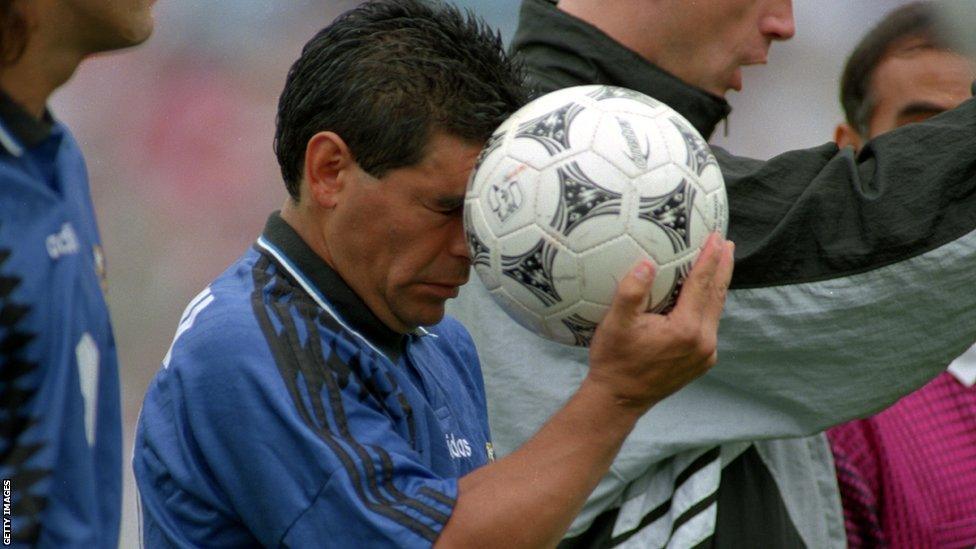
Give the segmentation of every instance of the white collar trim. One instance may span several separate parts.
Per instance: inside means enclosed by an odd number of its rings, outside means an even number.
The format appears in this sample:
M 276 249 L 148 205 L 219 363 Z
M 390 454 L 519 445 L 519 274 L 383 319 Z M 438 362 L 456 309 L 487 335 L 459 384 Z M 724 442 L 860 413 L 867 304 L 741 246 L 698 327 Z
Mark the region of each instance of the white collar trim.
M 0 147 L 4 148 L 12 155 L 18 157 L 23 156 L 24 149 L 7 129 L 2 125 L 0 125 Z
M 967 387 L 973 387 L 976 383 L 976 345 L 974 345 L 949 365 L 948 372 L 954 376 L 958 381 Z
M 299 284 L 316 303 L 322 309 L 335 319 L 342 327 L 378 354 L 390 360 L 388 356 L 366 338 L 348 324 L 344 320 L 331 306 L 320 292 L 288 258 L 272 243 L 261 236 L 257 241 L 258 245 L 278 260 L 281 265 Z

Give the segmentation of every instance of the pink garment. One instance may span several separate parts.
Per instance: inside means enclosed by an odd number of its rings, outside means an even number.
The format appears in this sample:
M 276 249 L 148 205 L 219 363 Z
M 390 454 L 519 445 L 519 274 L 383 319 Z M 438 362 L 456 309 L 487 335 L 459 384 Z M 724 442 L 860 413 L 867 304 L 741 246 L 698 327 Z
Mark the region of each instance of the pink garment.
M 833 449 L 850 547 L 943 548 L 976 546 L 976 387 L 967 387 L 949 373 L 944 373 L 923 388 L 907 396 L 888 409 L 870 418 L 855 421 L 836 427 L 827 433 Z

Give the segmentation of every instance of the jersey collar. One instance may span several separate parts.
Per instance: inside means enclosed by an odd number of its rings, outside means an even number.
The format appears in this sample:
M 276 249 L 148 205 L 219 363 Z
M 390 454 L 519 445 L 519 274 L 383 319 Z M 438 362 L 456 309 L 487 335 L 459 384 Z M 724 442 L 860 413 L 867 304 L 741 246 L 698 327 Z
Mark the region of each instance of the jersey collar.
M 0 120 L 2 124 L 0 128 L 0 145 L 14 156 L 20 156 L 25 148 L 35 147 L 50 136 L 54 123 L 49 113 L 45 111 L 44 117 L 39 120 L 29 113 L 5 93 L 0 90 Z
M 295 277 L 324 310 L 355 335 L 360 337 L 395 363 L 403 352 L 406 336 L 394 331 L 381 322 L 362 300 L 330 266 L 312 250 L 291 226 L 282 219 L 279 212 L 274 212 L 269 217 L 258 246 L 271 254 L 285 270 Z

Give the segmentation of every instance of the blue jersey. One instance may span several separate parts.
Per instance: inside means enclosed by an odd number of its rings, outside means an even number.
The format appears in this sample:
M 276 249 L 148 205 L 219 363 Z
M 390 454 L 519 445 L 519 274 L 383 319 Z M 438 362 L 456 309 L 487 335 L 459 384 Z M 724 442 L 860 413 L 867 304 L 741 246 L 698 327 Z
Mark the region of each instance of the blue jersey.
M 103 266 L 99 238 L 90 197 L 85 164 L 77 144 L 65 127 L 52 120 L 36 121 L 0 93 L 0 337 L 0 476 L 4 495 L 3 539 L 19 546 L 110 548 L 117 547 L 121 500 L 121 431 L 119 377 L 116 350 L 102 287 Z
M 137 432 L 133 464 L 140 493 L 143 537 L 147 547 L 244 547 L 258 545 L 300 547 L 430 547 L 448 519 L 457 497 L 458 478 L 487 463 L 491 455 L 483 384 L 475 350 L 466 330 L 450 318 L 431 328 L 403 336 L 384 326 L 342 280 L 275 213 L 257 244 L 189 304 L 172 345 L 145 398 Z

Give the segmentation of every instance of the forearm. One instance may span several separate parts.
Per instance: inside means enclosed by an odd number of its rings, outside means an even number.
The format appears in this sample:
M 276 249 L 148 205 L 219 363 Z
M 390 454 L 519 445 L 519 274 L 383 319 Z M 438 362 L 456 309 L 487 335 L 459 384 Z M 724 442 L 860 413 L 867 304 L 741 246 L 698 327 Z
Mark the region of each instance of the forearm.
M 911 257 L 963 236 L 976 228 L 971 212 L 976 204 L 976 100 L 971 100 L 953 110 L 929 120 L 899 128 L 870 141 L 858 155 L 852 149 L 838 150 L 834 144 L 784 153 L 765 162 L 738 157 L 714 147 L 725 178 L 730 212 L 729 235 L 737 243 L 736 268 L 732 289 L 768 287 L 830 279 L 868 271 Z
M 848 419 L 872 413 L 927 382 L 976 340 L 970 275 L 976 265 L 976 218 L 972 213 L 976 207 L 976 99 L 923 123 L 909 125 L 873 140 L 856 156 L 851 149 L 838 152 L 833 145 L 783 154 L 767 162 L 743 160 L 716 150 L 728 186 L 731 236 L 738 244 L 736 271 L 722 328 L 722 362 L 700 386 L 719 396 L 707 398 L 718 416 L 735 407 L 738 416 L 758 418 L 735 430 L 721 428 L 716 434 L 750 438 L 805 435 Z M 702 422 L 718 429 L 720 424 L 705 417 Z
M 686 281 L 674 310 L 666 316 L 647 313 L 654 272 L 652 263 L 642 260 L 619 282 L 613 302 L 591 341 L 588 376 L 567 404 L 536 435 L 511 456 L 461 479 L 456 506 L 439 539 L 440 546 L 538 547 L 556 544 L 610 465 L 640 415 L 715 365 L 716 332 L 732 269 L 733 246 L 716 235 L 710 236 Z
M 450 547 L 459 546 L 538 547 L 555 545 L 562 537 L 588 496 L 608 469 L 621 445 L 640 415 L 641 410 L 622 405 L 595 383 L 586 381 L 563 409 L 551 418 L 538 433 L 517 451 L 496 463 L 473 472 L 460 480 L 459 495 L 454 512 L 438 540 L 438 546 Z

